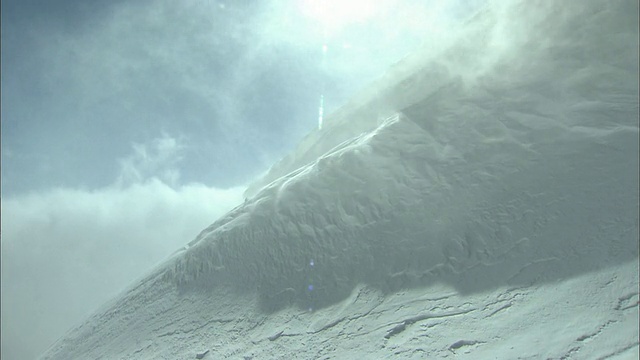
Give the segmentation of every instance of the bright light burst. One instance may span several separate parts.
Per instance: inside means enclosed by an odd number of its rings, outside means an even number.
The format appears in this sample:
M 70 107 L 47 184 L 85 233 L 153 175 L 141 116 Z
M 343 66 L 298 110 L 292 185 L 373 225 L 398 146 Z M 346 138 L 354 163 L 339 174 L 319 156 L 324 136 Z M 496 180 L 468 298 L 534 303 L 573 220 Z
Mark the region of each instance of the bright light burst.
M 459 0 L 432 0 L 428 1 L 420 0 L 298 0 L 295 4 L 298 14 L 303 15 L 303 25 L 318 31 L 315 35 L 322 34 L 321 67 L 324 75 L 319 84 L 320 89 L 318 115 L 318 129 L 322 130 L 324 124 L 325 106 L 326 75 L 329 69 L 327 65 L 327 56 L 335 42 L 341 42 L 344 50 L 351 49 L 353 40 L 361 52 L 374 44 L 384 43 L 389 44 L 405 43 L 409 41 L 414 41 L 425 34 L 436 34 L 440 27 L 442 10 L 448 5 Z
M 337 32 L 347 25 L 352 23 L 363 22 L 383 13 L 388 9 L 392 0 L 301 0 L 301 10 L 303 14 L 319 22 L 325 31 L 330 33 Z

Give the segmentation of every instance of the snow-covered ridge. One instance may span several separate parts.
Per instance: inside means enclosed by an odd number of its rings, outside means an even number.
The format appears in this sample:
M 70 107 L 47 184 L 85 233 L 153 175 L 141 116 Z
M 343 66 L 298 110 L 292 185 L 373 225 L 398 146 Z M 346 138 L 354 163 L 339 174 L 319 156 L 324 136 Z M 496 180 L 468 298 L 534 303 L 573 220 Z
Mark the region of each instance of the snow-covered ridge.
M 471 291 L 461 274 L 473 268 L 475 276 L 491 269 L 491 264 L 500 264 L 500 272 L 515 277 L 518 267 L 543 261 L 547 269 L 564 262 L 568 251 L 605 262 L 601 264 L 584 264 L 585 269 L 605 265 L 607 261 L 598 256 L 617 242 L 622 256 L 632 260 L 636 254 L 634 241 L 620 234 L 604 243 L 595 235 L 603 229 L 586 227 L 565 229 L 557 221 L 578 223 L 584 215 L 632 230 L 635 203 L 628 200 L 630 195 L 600 188 L 602 183 L 613 184 L 608 174 L 623 174 L 612 188 L 632 189 L 637 180 L 637 168 L 621 157 L 618 162 L 610 162 L 617 154 L 630 154 L 637 146 L 638 127 L 624 126 L 598 132 L 581 128 L 564 127 L 553 121 L 545 122 L 515 113 L 500 119 L 484 115 L 471 122 L 463 117 L 421 126 L 402 113 L 372 131 L 343 144 L 312 163 L 271 183 L 236 213 L 236 219 L 242 226 L 220 226 L 188 250 L 169 273 L 182 290 L 226 288 L 242 291 L 257 291 L 266 310 L 292 305 L 322 307 L 344 299 L 358 283 L 365 283 L 389 292 L 407 286 L 422 286 L 451 277 L 460 291 Z M 613 201 L 618 207 L 627 202 L 626 211 L 602 211 L 601 205 Z M 306 289 L 312 275 L 316 279 L 313 292 Z M 495 275 L 491 282 L 500 283 L 508 279 Z M 616 144 L 614 149 L 605 147 L 604 143 Z
M 217 229 L 192 247 L 178 260 L 173 272 L 180 287 L 214 288 L 220 286 L 259 291 L 267 308 L 286 306 L 291 303 L 306 307 L 308 295 L 306 291 L 311 269 L 317 278 L 313 295 L 314 307 L 322 306 L 346 296 L 359 281 L 378 278 L 389 270 L 383 265 L 399 260 L 390 257 L 389 246 L 396 247 L 388 237 L 412 238 L 411 233 L 421 231 L 412 227 L 400 226 L 400 222 L 410 222 L 407 217 L 425 207 L 420 203 L 428 192 L 439 194 L 438 188 L 445 185 L 426 173 L 428 168 L 418 165 L 423 159 L 413 156 L 420 153 L 430 156 L 424 143 L 418 141 L 423 131 L 412 122 L 395 118 L 366 136 L 362 136 L 336 149 L 304 168 L 272 183 L 248 203 L 238 218 L 245 217 L 244 226 Z M 424 243 L 433 250 L 422 253 L 424 264 L 431 263 L 425 258 L 436 257 L 432 262 L 435 266 L 444 260 L 439 257 L 443 250 L 437 249 L 438 241 Z M 398 184 L 394 175 L 399 173 L 409 175 Z M 398 232 L 397 228 L 404 228 L 407 233 Z M 312 270 L 309 265 L 312 259 L 315 264 Z M 407 248 L 413 247 L 409 241 Z

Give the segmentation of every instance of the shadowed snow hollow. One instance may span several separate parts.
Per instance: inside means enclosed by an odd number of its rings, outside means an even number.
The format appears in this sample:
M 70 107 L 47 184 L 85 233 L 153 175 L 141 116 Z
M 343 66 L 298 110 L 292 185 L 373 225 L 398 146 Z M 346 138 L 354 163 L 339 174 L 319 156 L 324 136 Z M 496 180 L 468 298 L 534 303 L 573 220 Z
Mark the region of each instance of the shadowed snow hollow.
M 213 224 L 156 271 L 54 346 L 44 359 L 76 357 L 155 358 L 192 358 L 210 349 L 212 358 L 350 358 L 364 354 L 372 358 L 441 358 L 447 356 L 522 358 L 591 358 L 636 355 L 638 347 L 637 310 L 638 212 L 638 2 L 621 0 L 566 2 L 527 1 L 486 8 L 469 21 L 449 46 L 435 53 L 426 50 L 400 63 L 372 87 L 329 118 L 324 128 L 309 135 L 296 151 L 276 165 L 250 191 L 247 201 Z

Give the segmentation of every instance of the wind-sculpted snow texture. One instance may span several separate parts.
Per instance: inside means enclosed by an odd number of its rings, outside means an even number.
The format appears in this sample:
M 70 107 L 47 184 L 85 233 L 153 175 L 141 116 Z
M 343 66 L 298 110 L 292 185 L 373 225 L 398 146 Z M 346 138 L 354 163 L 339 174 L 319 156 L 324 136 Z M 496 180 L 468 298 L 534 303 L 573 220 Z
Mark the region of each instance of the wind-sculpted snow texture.
M 160 267 L 55 345 L 44 359 L 95 358 L 205 358 L 272 359 L 430 358 L 615 359 L 638 358 L 638 6 L 634 1 L 588 1 L 570 2 L 524 1 L 484 9 L 469 21 L 448 47 L 435 54 L 419 54 L 406 59 L 371 88 L 328 119 L 325 129 L 311 134 L 250 191 L 248 200 L 212 225 Z

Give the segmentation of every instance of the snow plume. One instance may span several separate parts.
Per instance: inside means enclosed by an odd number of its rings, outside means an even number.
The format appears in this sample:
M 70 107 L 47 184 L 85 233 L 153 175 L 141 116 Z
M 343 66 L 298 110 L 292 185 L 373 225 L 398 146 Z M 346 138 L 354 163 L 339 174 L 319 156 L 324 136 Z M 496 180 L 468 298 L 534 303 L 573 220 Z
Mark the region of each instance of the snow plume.
M 624 81 L 625 74 L 637 74 L 638 35 L 632 31 L 638 23 L 638 4 L 632 1 L 601 2 L 596 0 L 556 3 L 542 1 L 531 4 L 516 0 L 508 1 L 488 1 L 472 16 L 442 36 L 425 36 L 423 45 L 391 67 L 373 83 L 336 110 L 324 117 L 323 132 L 312 132 L 299 143 L 296 150 L 270 168 L 268 174 L 248 187 L 247 196 L 253 196 L 263 186 L 310 162 L 344 141 L 374 128 L 378 124 L 371 119 L 384 119 L 395 113 L 421 105 L 422 117 L 428 109 L 430 119 L 438 119 L 458 107 L 468 106 L 469 97 L 488 98 L 498 92 L 504 94 L 500 101 L 522 102 L 522 106 L 532 106 L 531 102 L 538 103 L 532 111 L 543 117 L 555 112 L 554 121 L 592 122 L 593 126 L 600 122 L 610 122 L 607 112 L 625 117 L 637 118 L 637 82 Z M 601 96 L 607 100 L 598 106 L 608 108 L 589 113 L 589 109 L 599 101 Z M 533 87 L 529 93 L 539 94 L 527 99 L 526 88 Z M 606 27 L 607 31 L 597 30 L 595 26 Z M 593 25 L 583 19 L 592 19 Z

